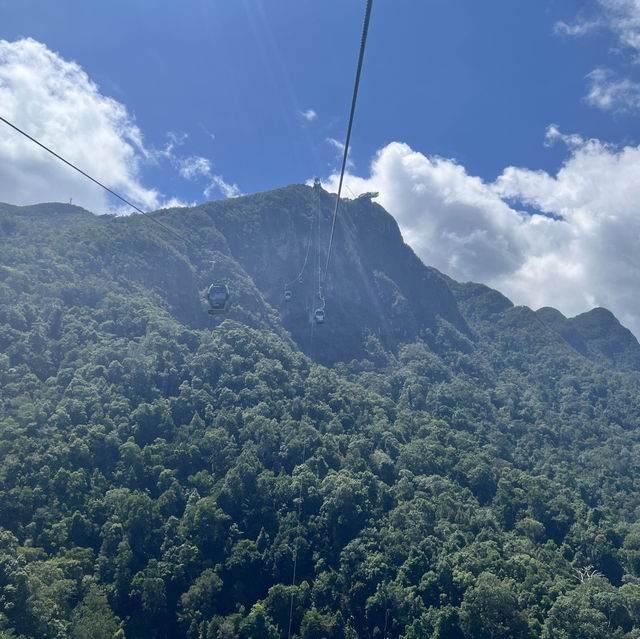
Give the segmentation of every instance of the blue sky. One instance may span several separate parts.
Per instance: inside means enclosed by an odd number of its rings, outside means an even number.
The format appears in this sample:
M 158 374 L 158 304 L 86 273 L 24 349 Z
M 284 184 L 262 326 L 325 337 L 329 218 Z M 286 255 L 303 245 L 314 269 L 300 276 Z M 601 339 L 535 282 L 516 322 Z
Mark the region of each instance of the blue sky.
M 76 61 L 103 93 L 124 105 L 139 127 L 148 147 L 163 148 L 169 134 L 185 137 L 179 152 L 209 158 L 217 171 L 246 194 L 324 175 L 336 165 L 337 154 L 326 138 L 344 139 L 364 4 L 354 0 L 218 0 L 85 2 L 33 0 L 0 1 L 0 36 L 9 41 L 31 36 L 68 61 Z M 473 174 L 492 180 L 508 165 L 555 169 L 563 154 L 543 147 L 545 128 L 551 123 L 586 136 L 618 141 L 629 137 L 628 116 L 613 118 L 585 103 L 586 75 L 604 62 L 625 62 L 608 51 L 613 42 L 606 32 L 579 39 L 557 36 L 554 26 L 558 21 L 573 22 L 584 13 L 585 2 L 532 0 L 479 2 L 475 0 L 375 1 L 352 147 L 355 166 L 366 166 L 377 149 L 398 139 L 425 153 L 456 158 Z M 203 199 L 200 187 L 155 166 L 144 168 L 143 183 L 187 201 Z M 310 123 L 299 114 L 310 109 L 318 114 Z
M 397 218 L 405 237 L 424 261 L 461 280 L 476 279 L 499 288 L 518 303 L 555 306 L 570 315 L 604 304 L 640 335 L 640 307 L 635 300 L 640 276 L 638 252 L 640 187 L 639 110 L 640 0 L 375 0 L 353 134 L 348 186 L 352 191 L 381 190 L 380 202 Z M 274 188 L 319 176 L 330 188 L 340 161 L 338 143 L 344 139 L 365 1 L 345 0 L 151 0 L 91 2 L 84 0 L 0 0 L 0 114 L 48 143 L 102 181 L 146 209 L 177 203 L 187 204 Z M 0 199 L 20 204 L 49 200 L 73 201 L 99 213 L 120 206 L 0 127 Z

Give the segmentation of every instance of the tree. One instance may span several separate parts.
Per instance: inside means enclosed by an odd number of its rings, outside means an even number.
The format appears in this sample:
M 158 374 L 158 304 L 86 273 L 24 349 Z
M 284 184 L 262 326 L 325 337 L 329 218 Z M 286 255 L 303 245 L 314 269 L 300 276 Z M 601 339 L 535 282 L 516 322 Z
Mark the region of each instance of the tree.
M 302 639 L 332 639 L 334 631 L 335 619 L 333 615 L 329 614 L 321 614 L 314 606 L 306 611 L 302 620 L 300 631 Z
M 500 580 L 494 573 L 483 572 L 477 579 L 475 585 L 466 591 L 460 610 L 460 625 L 469 639 L 524 639 L 531 636 L 525 617 L 520 611 L 514 591 L 513 582 Z
M 555 601 L 548 614 L 543 627 L 542 639 L 569 639 L 575 637 L 583 637 L 587 639 L 607 639 L 620 636 L 632 628 L 633 623 L 627 606 L 636 601 L 625 596 L 625 592 L 612 586 L 607 580 L 591 570 L 579 585 Z
M 240 622 L 239 628 L 242 639 L 280 639 L 280 634 L 277 628 L 270 620 L 262 604 L 257 603 L 252 608 L 248 616 Z
M 92 583 L 83 599 L 74 609 L 71 619 L 71 625 L 69 633 L 70 639 L 112 639 L 120 626 L 120 621 L 110 608 L 106 596 L 97 585 Z

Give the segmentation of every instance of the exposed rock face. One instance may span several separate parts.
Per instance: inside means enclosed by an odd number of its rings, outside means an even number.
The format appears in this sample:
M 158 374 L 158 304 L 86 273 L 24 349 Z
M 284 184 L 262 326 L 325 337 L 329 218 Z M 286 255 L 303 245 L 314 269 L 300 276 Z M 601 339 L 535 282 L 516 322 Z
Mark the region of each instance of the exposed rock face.
M 426 267 L 403 241 L 396 222 L 383 208 L 366 198 L 342 202 L 338 214 L 335 236 L 326 282 L 323 281 L 335 196 L 299 185 L 240 199 L 232 204 L 227 201 L 208 204 L 202 207 L 226 238 L 232 255 L 250 275 L 270 305 L 279 310 L 282 323 L 300 347 L 321 362 L 347 361 L 364 356 L 362 345 L 365 337 L 372 336 L 386 349 L 395 350 L 399 344 L 436 330 L 438 319 L 444 320 L 463 332 L 469 331 L 444 277 L 437 270 Z M 315 326 L 312 320 L 314 310 L 323 304 L 317 294 L 324 283 L 323 293 L 327 322 L 321 326 Z M 243 222 L 238 225 L 234 207 L 243 207 Z M 292 291 L 292 301 L 284 302 L 285 288 Z M 298 284 L 298 275 L 301 271 L 303 283 Z

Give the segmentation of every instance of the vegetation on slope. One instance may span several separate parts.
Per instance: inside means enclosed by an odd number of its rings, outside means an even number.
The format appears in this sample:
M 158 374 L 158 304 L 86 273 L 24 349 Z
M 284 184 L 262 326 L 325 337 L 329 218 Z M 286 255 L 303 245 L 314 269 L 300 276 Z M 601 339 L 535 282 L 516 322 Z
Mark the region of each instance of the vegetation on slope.
M 295 343 L 309 340 L 309 325 L 289 336 L 271 304 L 270 274 L 259 280 L 259 260 L 235 244 L 256 226 L 263 196 L 214 205 L 215 216 L 199 209 L 161 215 L 189 236 L 192 246 L 163 235 L 142 218 L 97 218 L 71 207 L 48 205 L 24 210 L 3 206 L 0 218 L 0 637 L 256 638 L 289 636 L 307 638 L 479 638 L 640 637 L 639 401 L 637 372 L 616 372 L 585 357 L 537 315 L 480 286 L 456 284 L 427 269 L 424 281 L 435 281 L 428 320 L 393 315 L 393 303 L 380 309 L 393 331 L 363 330 L 357 313 L 330 327 L 332 335 L 344 328 L 358 357 L 323 367 L 306 356 Z M 418 266 L 392 271 L 385 255 L 402 255 L 402 249 L 364 244 L 352 248 L 363 277 L 389 278 L 398 291 L 411 291 Z M 210 258 L 233 285 L 234 303 L 228 320 L 210 320 L 200 302 L 210 275 Z M 297 205 L 284 190 L 273 196 L 294 212 Z M 598 337 L 599 354 L 608 351 L 591 320 L 588 334 Z M 269 255 L 267 236 L 256 254 Z M 364 210 L 356 232 L 369 223 Z M 292 192 L 309 196 L 302 186 Z

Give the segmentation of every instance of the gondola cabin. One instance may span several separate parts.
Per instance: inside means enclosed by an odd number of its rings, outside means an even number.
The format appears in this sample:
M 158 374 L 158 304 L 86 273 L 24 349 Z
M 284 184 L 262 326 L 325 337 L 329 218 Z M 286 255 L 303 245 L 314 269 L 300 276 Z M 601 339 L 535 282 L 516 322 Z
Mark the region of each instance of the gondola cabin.
M 292 293 L 290 290 L 286 290 L 284 294 L 284 298 L 286 302 L 290 302 L 292 297 Z
M 314 319 L 316 323 L 320 324 L 325 322 L 325 311 L 321 309 L 317 309 L 314 314 Z
M 207 292 L 207 300 L 210 306 L 208 313 L 212 315 L 222 314 L 226 313 L 229 299 L 229 291 L 227 285 L 219 282 L 214 282 L 209 288 Z

